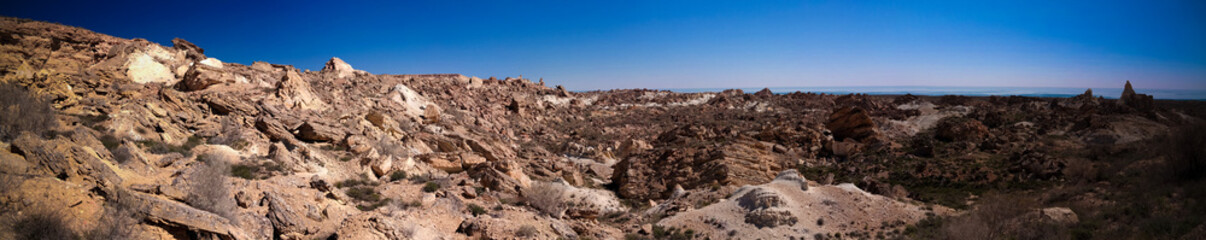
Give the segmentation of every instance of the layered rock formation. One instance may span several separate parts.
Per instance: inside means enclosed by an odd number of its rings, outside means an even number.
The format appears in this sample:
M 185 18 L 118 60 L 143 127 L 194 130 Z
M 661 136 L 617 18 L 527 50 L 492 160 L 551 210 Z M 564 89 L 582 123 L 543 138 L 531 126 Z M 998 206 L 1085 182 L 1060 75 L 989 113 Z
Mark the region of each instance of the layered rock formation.
M 63 233 L 94 238 L 92 232 L 109 234 L 107 239 L 458 239 L 473 238 L 606 239 L 666 237 L 669 232 L 713 238 L 809 238 L 880 233 L 908 237 L 896 232 L 929 216 L 946 216 L 976 199 L 969 192 L 987 189 L 1011 191 L 1010 186 L 1041 186 L 1067 180 L 1087 150 L 1144 143 L 1178 125 L 1202 121 L 1192 107 L 1168 107 L 1129 88 L 1118 102 L 1097 100 L 1090 95 L 1066 99 L 995 97 L 990 98 L 844 95 L 727 91 L 712 93 L 679 93 L 651 90 L 568 91 L 521 78 L 481 78 L 450 74 L 376 75 L 355 69 L 339 58 L 332 58 L 320 72 L 262 62 L 246 65 L 218 60 L 195 44 L 176 38 L 168 48 L 142 39 L 122 39 L 72 27 L 14 18 L 0 18 L 0 82 L 46 102 L 51 127 L 21 127 L 0 148 L 0 214 L 17 222 L 45 218 L 39 211 L 64 213 Z M 1043 207 L 1041 218 L 1070 219 L 1066 211 Z M 19 238 L 23 229 L 7 226 L 0 239 Z M 0 124 L 21 119 L 0 115 Z

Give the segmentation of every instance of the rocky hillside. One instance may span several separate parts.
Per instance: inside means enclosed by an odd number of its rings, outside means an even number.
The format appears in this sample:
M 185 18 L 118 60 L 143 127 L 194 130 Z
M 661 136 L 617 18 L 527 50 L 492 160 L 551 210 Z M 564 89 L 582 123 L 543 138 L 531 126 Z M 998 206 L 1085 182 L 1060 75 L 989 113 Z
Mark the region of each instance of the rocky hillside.
M 469 77 L 457 74 L 373 75 L 334 57 L 319 72 L 263 62 L 242 65 L 207 56 L 203 48 L 179 38 L 166 47 L 141 39 L 121 39 L 74 27 L 14 18 L 0 18 L 0 155 L 0 239 L 584 239 L 708 238 L 713 239 L 948 238 L 1056 237 L 1203 237 L 1202 212 L 1202 132 L 1203 103 L 1155 100 L 1130 88 L 1117 100 L 1084 95 L 1071 98 L 870 96 L 728 91 L 708 93 L 679 93 L 652 90 L 570 91 L 521 78 Z M 1001 204 L 1008 196 L 1025 197 L 1027 204 Z M 1147 190 L 1162 193 L 1134 204 Z M 1141 191 L 1157 181 L 1162 187 Z

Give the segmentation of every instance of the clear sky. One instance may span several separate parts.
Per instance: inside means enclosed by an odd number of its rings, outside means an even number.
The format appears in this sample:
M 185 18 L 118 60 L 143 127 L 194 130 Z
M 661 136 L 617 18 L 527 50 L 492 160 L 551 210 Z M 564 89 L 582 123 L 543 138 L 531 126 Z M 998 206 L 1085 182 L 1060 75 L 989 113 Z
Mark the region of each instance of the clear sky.
M 521 75 L 578 90 L 621 88 L 704 88 L 818 86 L 959 86 L 1118 87 L 1129 79 L 1139 88 L 1206 89 L 1206 1 L 665 1 L 407 1 L 387 2 L 323 1 L 314 3 L 286 1 L 184 1 L 138 2 L 37 0 L 0 2 L 0 14 L 73 25 L 124 38 L 144 38 L 166 45 L 176 36 L 203 46 L 208 56 L 243 64 L 262 61 L 318 70 L 329 57 L 338 56 L 357 68 L 374 73 L 459 73 L 480 77 Z

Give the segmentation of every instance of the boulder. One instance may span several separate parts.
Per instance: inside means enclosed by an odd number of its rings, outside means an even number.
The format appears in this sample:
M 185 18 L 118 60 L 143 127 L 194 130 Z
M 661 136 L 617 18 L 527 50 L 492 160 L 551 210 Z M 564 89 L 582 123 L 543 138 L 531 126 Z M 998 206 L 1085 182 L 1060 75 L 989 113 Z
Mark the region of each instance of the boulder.
M 158 61 L 148 53 L 142 52 L 136 52 L 129 55 L 125 64 L 126 73 L 130 80 L 136 83 L 151 83 L 155 82 L 162 83 L 170 83 L 175 81 L 175 74 L 166 66 Z
M 207 58 L 198 62 L 200 63 L 200 64 L 220 69 L 224 68 L 223 61 L 222 63 L 219 59 L 213 58 Z
M 220 68 L 204 64 L 193 64 L 185 74 L 180 89 L 186 91 L 192 91 L 201 90 L 213 85 L 224 83 L 231 83 L 235 82 L 235 77 L 230 73 L 224 71 Z
M 646 142 L 642 140 L 636 139 L 628 139 L 621 143 L 617 156 L 618 157 L 623 158 L 635 153 L 646 151 L 652 149 L 652 146 Z
M 276 120 L 268 116 L 260 116 L 256 118 L 255 127 L 260 131 L 264 133 L 270 140 L 275 141 L 280 141 L 293 138 L 291 133 L 289 131 L 283 124 Z
M 189 206 L 182 203 L 132 191 L 124 191 L 120 196 L 126 201 L 132 201 L 138 207 L 135 211 L 145 216 L 147 221 L 171 226 L 176 226 L 216 234 L 224 239 L 252 239 L 248 234 L 238 227 L 230 220 L 212 213 Z
M 828 119 L 826 126 L 833 134 L 835 140 L 841 141 L 847 138 L 851 138 L 857 141 L 866 141 L 878 135 L 876 131 L 876 126 L 866 111 L 858 107 L 843 107 L 833 112 Z
M 318 221 L 311 218 L 310 214 L 305 214 L 305 205 L 296 204 L 287 201 L 286 197 L 278 193 L 270 192 L 264 192 L 265 200 L 268 204 L 268 217 L 276 233 L 283 238 L 296 239 L 318 232 L 321 228 Z
M 426 109 L 430 106 L 434 105 L 425 97 L 408 87 L 402 84 L 396 84 L 388 94 L 391 100 L 403 106 L 406 115 L 410 117 L 417 122 L 421 122 L 425 116 L 429 114 Z M 438 108 L 437 112 L 432 114 L 438 115 Z
M 1060 224 L 1066 225 L 1070 225 L 1078 223 L 1079 221 L 1078 215 L 1070 209 L 1065 207 L 1052 207 L 1050 208 L 1044 208 L 1039 210 L 1039 211 L 1044 219 Z
M 375 212 L 367 212 L 365 213 L 351 216 L 341 223 L 335 235 L 342 239 L 442 239 L 446 238 L 434 229 L 421 225 L 417 219 L 402 218 L 395 216 L 388 216 Z
M 203 51 L 205 50 L 190 42 L 180 38 L 174 38 L 172 41 L 173 45 L 173 49 L 180 51 L 184 51 L 186 54 L 186 58 L 194 61 L 199 60 L 206 59 Z
M 327 142 L 342 141 L 346 135 L 346 133 L 340 129 L 326 124 L 313 121 L 309 121 L 304 123 L 297 128 L 297 138 L 308 141 L 317 142 Z
M 295 110 L 302 109 L 306 110 L 321 111 L 327 109 L 327 103 L 322 100 L 318 95 L 313 92 L 310 83 L 295 71 L 288 71 L 277 85 L 277 91 L 276 96 L 282 99 L 286 106 Z
M 502 160 L 500 161 L 492 161 L 476 165 L 469 170 L 469 175 L 480 182 L 484 186 L 490 189 L 498 191 L 517 192 L 521 189 L 531 186 L 532 180 L 524 173 L 521 164 L 508 160 Z
M 324 73 L 333 74 L 337 78 L 345 78 L 350 77 L 355 75 L 355 70 L 348 64 L 339 58 L 337 57 L 332 57 L 325 65 L 321 72 Z
M 264 62 L 260 61 L 256 61 L 251 65 L 251 69 L 260 71 L 265 72 L 274 72 L 278 70 L 271 64 L 266 62 Z
M 247 100 L 241 99 L 237 96 L 237 93 L 223 92 L 217 92 L 208 94 L 202 96 L 202 101 L 206 103 L 215 113 L 226 115 L 233 113 L 244 115 L 258 115 L 258 109 Z
M 373 172 L 377 176 L 384 176 L 392 170 L 394 160 L 394 156 L 385 155 L 381 157 L 374 160 L 370 163 L 370 167 Z

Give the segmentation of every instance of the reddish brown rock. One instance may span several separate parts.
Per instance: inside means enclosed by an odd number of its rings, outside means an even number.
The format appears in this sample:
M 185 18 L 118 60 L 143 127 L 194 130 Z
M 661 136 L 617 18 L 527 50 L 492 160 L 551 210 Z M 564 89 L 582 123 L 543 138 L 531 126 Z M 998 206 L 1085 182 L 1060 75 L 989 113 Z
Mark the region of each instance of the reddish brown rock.
M 978 142 L 987 138 L 990 134 L 987 127 L 978 120 L 960 117 L 949 117 L 939 122 L 935 128 L 935 137 L 940 140 L 945 141 L 965 141 Z
M 297 128 L 297 138 L 308 141 L 316 141 L 327 142 L 342 141 L 346 134 L 339 128 L 323 123 L 311 121 L 303 124 Z
M 835 139 L 839 141 L 850 138 L 860 141 L 865 141 L 878 135 L 875 124 L 867 113 L 863 109 L 856 107 L 843 107 L 833 112 L 829 117 L 826 126 L 832 132 Z

